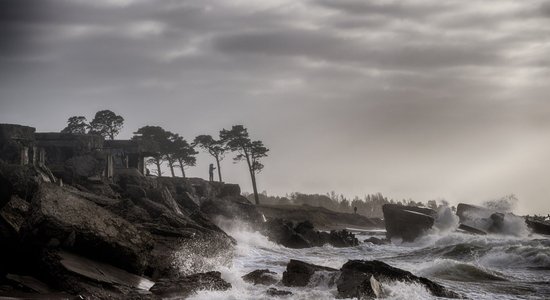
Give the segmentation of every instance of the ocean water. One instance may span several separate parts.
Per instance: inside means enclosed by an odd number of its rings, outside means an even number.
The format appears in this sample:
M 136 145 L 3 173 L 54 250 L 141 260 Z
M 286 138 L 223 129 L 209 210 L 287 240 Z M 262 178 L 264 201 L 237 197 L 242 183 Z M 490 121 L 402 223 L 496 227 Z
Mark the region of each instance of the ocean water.
M 190 299 L 274 299 L 264 294 L 269 287 L 261 285 L 254 286 L 241 280 L 241 276 L 257 269 L 269 269 L 276 272 L 280 278 L 290 259 L 296 259 L 311 263 L 339 269 L 349 259 L 380 260 L 399 268 L 407 270 L 416 275 L 429 278 L 470 299 L 550 299 L 550 238 L 538 235 L 530 235 L 524 227 L 512 224 L 507 235 L 498 235 L 476 236 L 455 231 L 456 222 L 446 222 L 413 243 L 404 243 L 395 239 L 391 245 L 374 245 L 370 243 L 362 243 L 358 246 L 347 248 L 336 248 L 327 246 L 304 249 L 290 249 L 271 242 L 264 236 L 243 224 L 232 222 L 222 222 L 221 227 L 238 241 L 233 259 L 228 265 L 218 265 L 215 269 L 221 272 L 224 279 L 232 284 L 232 289 L 228 291 L 201 291 Z M 294 294 L 280 299 L 336 299 L 336 287 L 327 273 L 316 273 L 309 286 L 302 288 L 291 288 L 276 284 L 274 288 L 290 291 Z M 400 282 L 387 282 L 381 281 L 388 299 L 437 299 L 420 285 Z M 372 231 L 356 231 L 356 236 L 362 241 L 371 236 L 383 237 L 385 233 L 382 229 Z

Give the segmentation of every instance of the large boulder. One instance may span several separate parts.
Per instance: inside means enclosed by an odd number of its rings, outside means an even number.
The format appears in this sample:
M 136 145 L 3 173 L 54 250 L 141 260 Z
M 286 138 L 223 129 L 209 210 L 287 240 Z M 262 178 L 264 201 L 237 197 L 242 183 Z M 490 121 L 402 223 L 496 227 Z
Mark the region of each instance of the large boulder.
M 224 291 L 231 288 L 231 284 L 221 278 L 221 273 L 213 271 L 211 272 L 195 274 L 174 280 L 167 280 L 158 282 L 149 290 L 164 299 L 175 297 L 179 299 L 184 299 L 202 290 L 213 290 Z
M 286 221 L 282 219 L 273 219 L 264 224 L 264 232 L 270 240 L 290 248 L 300 248 L 317 247 L 329 244 L 335 247 L 346 247 L 357 246 L 359 242 L 355 235 L 345 230 L 337 231 L 334 230 L 329 233 L 315 230 L 313 224 L 307 220 L 294 225 L 294 223 Z
M 550 222 L 547 222 L 530 218 L 526 218 L 526 223 L 529 228 L 535 233 L 541 234 L 550 235 Z
M 338 270 L 333 268 L 311 264 L 302 261 L 291 259 L 287 266 L 286 270 L 283 274 L 282 281 L 283 285 L 291 287 L 302 287 L 307 286 L 313 276 L 317 272 L 328 272 L 336 274 Z
M 8 164 L 0 161 L 0 207 L 9 200 L 12 194 L 15 194 L 25 200 L 29 201 L 37 190 L 40 183 L 44 181 L 36 167 L 29 165 L 22 166 L 18 165 Z
M 21 229 L 25 242 L 39 246 L 59 246 L 71 251 L 111 263 L 114 265 L 133 272 L 139 273 L 143 271 L 146 264 L 148 254 L 152 247 L 150 235 L 143 231 L 138 230 L 135 226 L 122 218 L 99 206 L 60 187 L 50 184 L 43 184 L 33 198 L 30 215 Z
M 259 270 L 255 270 L 241 277 L 246 282 L 252 283 L 255 285 L 259 284 L 264 285 L 271 285 L 277 283 L 278 279 L 277 280 L 276 275 L 277 273 L 271 271 L 267 269 L 263 269 Z
M 422 235 L 434 225 L 436 212 L 433 210 L 426 208 L 407 206 L 392 204 L 385 204 L 382 206 L 386 229 L 386 237 L 389 239 L 396 237 L 401 237 L 403 241 L 412 242 L 418 237 Z
M 337 281 L 338 296 L 342 298 L 351 298 L 356 297 L 360 299 L 363 297 L 373 297 L 380 293 L 377 281 L 383 282 L 394 281 L 410 282 L 417 283 L 422 285 L 435 296 L 439 297 L 454 298 L 459 298 L 459 295 L 434 282 L 422 277 L 418 277 L 407 271 L 393 267 L 381 261 L 350 260 L 342 266 L 340 276 Z M 373 278 L 378 279 L 376 282 Z

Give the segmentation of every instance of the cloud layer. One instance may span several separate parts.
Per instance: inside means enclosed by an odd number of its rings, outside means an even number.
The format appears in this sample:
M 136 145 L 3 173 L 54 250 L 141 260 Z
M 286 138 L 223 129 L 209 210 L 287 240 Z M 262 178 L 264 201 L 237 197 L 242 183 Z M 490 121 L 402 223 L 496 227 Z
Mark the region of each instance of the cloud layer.
M 127 117 L 124 138 L 144 124 L 160 125 L 192 139 L 196 134 L 216 134 L 218 130 L 240 122 L 272 149 L 259 178 L 260 189 L 277 194 L 295 191 L 324 193 L 333 190 L 350 195 L 381 192 L 395 198 L 412 198 L 423 201 L 434 198 L 478 203 L 513 192 L 520 198 L 520 213 L 550 211 L 550 188 L 544 180 L 550 176 L 550 104 L 548 100 L 550 72 L 550 5 L 545 1 L 479 0 L 366 1 L 360 0 L 247 1 L 211 0 L 163 1 L 141 0 L 7 0 L 0 2 L 0 123 L 28 123 L 43 131 L 60 131 L 69 115 L 91 115 L 99 109 L 109 108 Z M 227 158 L 223 167 L 228 179 L 250 189 L 244 166 L 234 165 Z M 205 177 L 209 159 L 202 155 L 197 168 L 188 170 L 192 175 Z

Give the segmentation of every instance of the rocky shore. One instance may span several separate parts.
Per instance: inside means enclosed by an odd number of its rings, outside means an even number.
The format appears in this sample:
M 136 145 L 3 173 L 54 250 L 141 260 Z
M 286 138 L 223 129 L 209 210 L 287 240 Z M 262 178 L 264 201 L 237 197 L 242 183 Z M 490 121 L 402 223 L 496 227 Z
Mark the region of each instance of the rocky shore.
M 85 298 L 94 299 L 126 298 L 131 299 L 158 299 L 177 295 L 184 298 L 201 289 L 213 289 L 224 290 L 232 287 L 213 269 L 231 262 L 235 241 L 212 221 L 221 218 L 244 221 L 275 242 L 291 248 L 303 248 L 330 244 L 336 247 L 356 246 L 360 243 L 353 234 L 344 230 L 318 231 L 310 221 L 293 222 L 279 218 L 266 218 L 257 207 L 241 196 L 239 185 L 203 181 L 197 178 L 178 178 L 150 177 L 136 172 L 116 175 L 112 180 L 75 177 L 67 184 L 57 178 L 44 166 L 8 164 L 0 161 L 0 236 L 2 243 L 0 258 L 0 295 L 19 298 L 45 297 L 57 299 Z

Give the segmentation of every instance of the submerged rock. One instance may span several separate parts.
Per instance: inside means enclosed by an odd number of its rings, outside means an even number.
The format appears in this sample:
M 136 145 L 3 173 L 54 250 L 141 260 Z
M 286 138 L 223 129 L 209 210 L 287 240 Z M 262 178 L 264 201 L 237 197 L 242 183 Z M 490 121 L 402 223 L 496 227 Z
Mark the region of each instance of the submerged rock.
M 292 295 L 293 293 L 289 291 L 283 290 L 278 290 L 274 288 L 269 288 L 266 292 L 267 295 L 269 296 L 276 297 L 280 297 Z
M 379 286 L 378 281 L 393 281 L 414 282 L 422 285 L 436 297 L 458 298 L 461 296 L 449 290 L 442 286 L 425 278 L 416 276 L 407 271 L 393 267 L 381 261 L 350 260 L 340 268 L 341 274 L 337 282 L 338 296 L 344 298 L 358 297 L 360 299 L 363 297 L 375 297 L 383 291 Z M 371 280 L 374 276 L 375 280 Z
M 458 228 L 472 234 L 483 235 L 487 235 L 487 232 L 484 231 L 480 229 L 476 228 L 475 227 L 464 224 L 460 224 Z
M 399 237 L 403 239 L 403 241 L 412 242 L 418 237 L 422 235 L 433 226 L 435 221 L 434 217 L 436 213 L 435 211 L 427 208 L 414 207 L 410 206 L 404 206 L 393 204 L 385 204 L 382 206 L 386 229 L 386 236 L 388 240 L 395 237 Z
M 245 282 L 249 282 L 254 284 L 255 285 L 259 284 L 266 285 L 271 285 L 277 283 L 278 279 L 275 277 L 277 273 L 271 271 L 267 269 L 262 269 L 260 270 L 256 270 L 249 273 L 243 276 L 242 277 Z
M 214 290 L 223 291 L 231 289 L 231 284 L 221 278 L 221 273 L 213 271 L 211 272 L 195 274 L 178 279 L 157 282 L 150 290 L 153 293 L 163 298 L 177 297 L 178 298 L 186 298 L 202 290 Z
M 390 244 L 391 242 L 387 239 L 382 239 L 374 237 L 370 237 L 370 238 L 364 240 L 365 243 L 371 243 L 375 245 L 381 245 Z
M 282 282 L 284 286 L 295 287 L 302 287 L 308 285 L 312 277 L 316 272 L 320 272 L 324 271 L 329 272 L 338 272 L 338 270 L 333 268 L 311 264 L 302 261 L 296 260 L 291 259 L 287 266 L 286 270 L 283 274 Z

